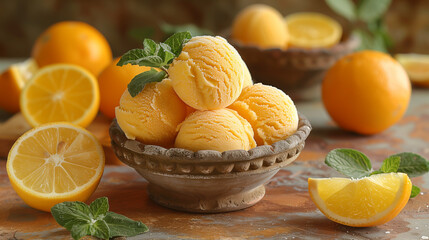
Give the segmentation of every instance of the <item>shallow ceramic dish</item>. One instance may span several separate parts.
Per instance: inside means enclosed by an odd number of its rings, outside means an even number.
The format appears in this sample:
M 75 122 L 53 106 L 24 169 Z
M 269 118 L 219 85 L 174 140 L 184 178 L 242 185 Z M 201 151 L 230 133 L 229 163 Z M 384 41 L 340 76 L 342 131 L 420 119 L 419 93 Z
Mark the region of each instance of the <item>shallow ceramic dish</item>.
M 163 206 L 181 211 L 207 213 L 225 212 L 239 210 L 253 205 L 263 198 L 265 194 L 264 183 L 268 182 L 278 171 L 296 159 L 304 147 L 305 141 L 311 130 L 311 126 L 308 120 L 300 113 L 299 118 L 299 127 L 296 133 L 284 140 L 279 141 L 271 145 L 258 146 L 248 151 L 242 150 L 234 150 L 222 152 L 210 150 L 203 150 L 195 152 L 184 149 L 176 148 L 167 149 L 159 146 L 151 145 L 146 145 L 138 141 L 128 139 L 115 120 L 111 123 L 110 132 L 113 148 L 118 158 L 123 162 L 133 168 L 149 182 L 148 189 L 149 195 L 152 200 Z
M 262 49 L 256 46 L 244 45 L 228 37 L 228 41 L 235 47 L 247 65 L 254 81 L 274 86 L 282 90 L 294 100 L 305 100 L 314 99 L 320 97 L 320 84 L 327 70 L 340 58 L 345 55 L 350 53 L 359 46 L 359 38 L 344 36 L 338 44 L 329 48 L 316 48 L 312 49 L 290 48 L 283 50 L 279 48 L 266 49 Z

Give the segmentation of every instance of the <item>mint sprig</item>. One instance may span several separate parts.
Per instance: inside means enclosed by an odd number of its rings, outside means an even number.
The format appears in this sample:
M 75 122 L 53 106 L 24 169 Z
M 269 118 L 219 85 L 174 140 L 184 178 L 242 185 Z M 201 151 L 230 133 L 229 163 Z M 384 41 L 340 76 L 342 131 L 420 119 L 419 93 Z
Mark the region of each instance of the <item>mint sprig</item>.
M 134 77 L 130 82 L 128 86 L 128 90 L 132 98 L 142 91 L 147 83 L 154 82 L 159 82 L 169 76 L 167 70 L 174 59 L 179 56 L 184 46 L 192 37 L 189 32 L 179 32 L 174 34 L 162 43 L 157 43 L 150 39 L 144 39 L 143 44 L 143 49 L 134 49 L 130 50 L 123 55 L 118 62 L 116 66 L 122 66 L 127 64 L 152 67 L 151 71 L 144 72 Z M 160 72 L 152 68 L 157 68 L 163 70 Z
M 113 212 L 109 212 L 109 206 L 107 197 L 102 197 L 93 201 L 89 206 L 82 202 L 77 201 L 73 202 L 65 202 L 57 204 L 51 208 L 51 212 L 56 222 L 71 232 L 73 239 L 77 240 L 85 236 L 92 236 L 103 239 L 108 239 L 113 237 L 122 236 L 129 237 L 138 235 L 148 231 L 148 227 L 141 222 L 132 220 L 122 215 Z
M 355 178 L 360 178 L 382 173 L 399 172 L 405 173 L 410 177 L 416 177 L 429 172 L 429 161 L 417 154 L 406 152 L 400 153 L 390 156 L 384 160 L 379 170 L 373 170 L 371 163 L 368 157 L 359 151 L 352 149 L 334 149 L 328 153 L 325 159 L 325 163 L 339 172 L 348 177 Z M 420 193 L 420 189 L 417 186 L 413 185 L 410 199 L 416 196 Z
M 359 0 L 355 1 L 351 0 L 325 0 L 326 4 L 335 12 L 349 21 L 350 28 L 355 36 L 360 39 L 360 43 L 359 50 L 369 49 L 386 52 L 392 47 L 393 43 L 390 35 L 389 34 L 383 21 L 383 17 L 390 5 L 391 0 Z

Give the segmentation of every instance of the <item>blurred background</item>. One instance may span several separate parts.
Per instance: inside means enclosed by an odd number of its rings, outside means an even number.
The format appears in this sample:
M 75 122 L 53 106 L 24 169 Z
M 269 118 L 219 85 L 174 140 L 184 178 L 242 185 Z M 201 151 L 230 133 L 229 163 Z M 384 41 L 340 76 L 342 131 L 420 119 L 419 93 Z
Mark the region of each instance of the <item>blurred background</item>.
M 325 1 L 315 0 L 274 0 L 266 1 L 244 0 L 105 0 L 42 0 L 38 1 L 22 0 L 0 0 L 0 58 L 24 58 L 30 56 L 32 46 L 38 35 L 55 22 L 66 20 L 79 20 L 90 24 L 102 32 L 109 42 L 112 48 L 114 56 L 119 56 L 131 48 L 142 47 L 141 43 L 144 38 L 149 37 L 159 41 L 163 39 L 170 31 L 174 32 L 178 25 L 193 24 L 187 28 L 199 27 L 195 30 L 205 33 L 220 34 L 230 27 L 236 14 L 246 6 L 255 3 L 262 3 L 270 5 L 279 10 L 283 15 L 303 11 L 311 11 L 324 13 L 338 20 L 347 31 L 357 27 L 367 27 L 364 22 L 353 22 L 339 15 L 328 6 Z M 384 29 L 389 37 L 388 51 L 392 54 L 414 52 L 429 54 L 429 0 L 393 0 L 382 20 Z

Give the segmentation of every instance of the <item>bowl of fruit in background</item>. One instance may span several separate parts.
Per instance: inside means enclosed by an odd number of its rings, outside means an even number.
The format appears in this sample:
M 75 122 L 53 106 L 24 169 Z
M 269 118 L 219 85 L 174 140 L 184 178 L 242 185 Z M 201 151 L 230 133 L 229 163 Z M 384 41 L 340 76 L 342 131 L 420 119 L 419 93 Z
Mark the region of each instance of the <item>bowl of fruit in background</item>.
M 261 200 L 265 194 L 264 185 L 282 168 L 294 161 L 299 155 L 311 130 L 310 122 L 299 113 L 290 97 L 280 90 L 271 86 L 252 83 L 250 74 L 239 54 L 224 38 L 208 36 L 193 37 L 189 35 L 189 40 L 182 44 L 170 45 L 177 56 L 160 71 L 149 71 L 140 76 L 150 75 L 155 76 L 161 75 L 159 81 L 147 83 L 143 88 L 133 89 L 135 82 L 131 82 L 128 89 L 123 94 L 115 111 L 116 119 L 111 123 L 110 132 L 113 149 L 120 160 L 134 169 L 147 180 L 149 197 L 158 204 L 173 209 L 190 212 L 211 213 L 233 211 L 249 207 Z M 120 58 L 119 65 L 132 61 L 136 63 L 132 53 L 140 50 L 134 50 Z M 167 39 L 164 44 L 181 42 Z M 170 37 L 181 36 L 181 32 Z M 176 52 L 174 46 L 181 46 Z
M 255 82 L 260 82 L 280 88 L 295 100 L 308 100 L 320 98 L 320 84 L 327 70 L 341 57 L 354 51 L 359 45 L 359 39 L 342 31 L 341 25 L 333 19 L 322 14 L 307 12 L 291 14 L 285 18 L 274 8 L 260 4 L 249 6 L 241 11 L 235 19 L 232 28 L 224 34 L 230 42 L 238 51 L 247 65 Z

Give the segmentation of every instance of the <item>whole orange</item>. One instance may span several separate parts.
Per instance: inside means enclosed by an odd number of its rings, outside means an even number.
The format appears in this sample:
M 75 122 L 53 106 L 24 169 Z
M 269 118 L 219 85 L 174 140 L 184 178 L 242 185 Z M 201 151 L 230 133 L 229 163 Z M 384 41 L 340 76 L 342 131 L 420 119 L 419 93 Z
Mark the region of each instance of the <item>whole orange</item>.
M 99 87 L 100 91 L 100 110 L 103 114 L 112 119 L 115 117 L 115 107 L 119 106 L 119 102 L 121 97 L 123 93 L 127 88 L 128 83 L 137 75 L 152 68 L 148 67 L 128 64 L 123 66 L 118 66 L 116 65 L 120 58 L 117 58 L 106 67 L 100 74 L 98 78 Z
M 33 46 L 32 55 L 40 67 L 57 63 L 62 63 L 75 64 L 84 67 L 96 76 L 112 61 L 112 54 L 110 46 L 104 36 L 95 28 L 83 22 L 71 21 L 67 21 L 57 23 L 51 26 L 40 35 Z
M 380 52 L 372 51 L 361 51 L 350 54 L 344 57 L 335 63 L 333 67 L 329 69 L 322 83 L 322 99 L 328 113 L 337 124 L 344 129 L 362 134 L 373 134 L 381 132 L 397 122 L 404 114 L 408 106 L 411 93 L 411 84 L 405 71 L 401 65 L 394 59 L 388 55 Z

